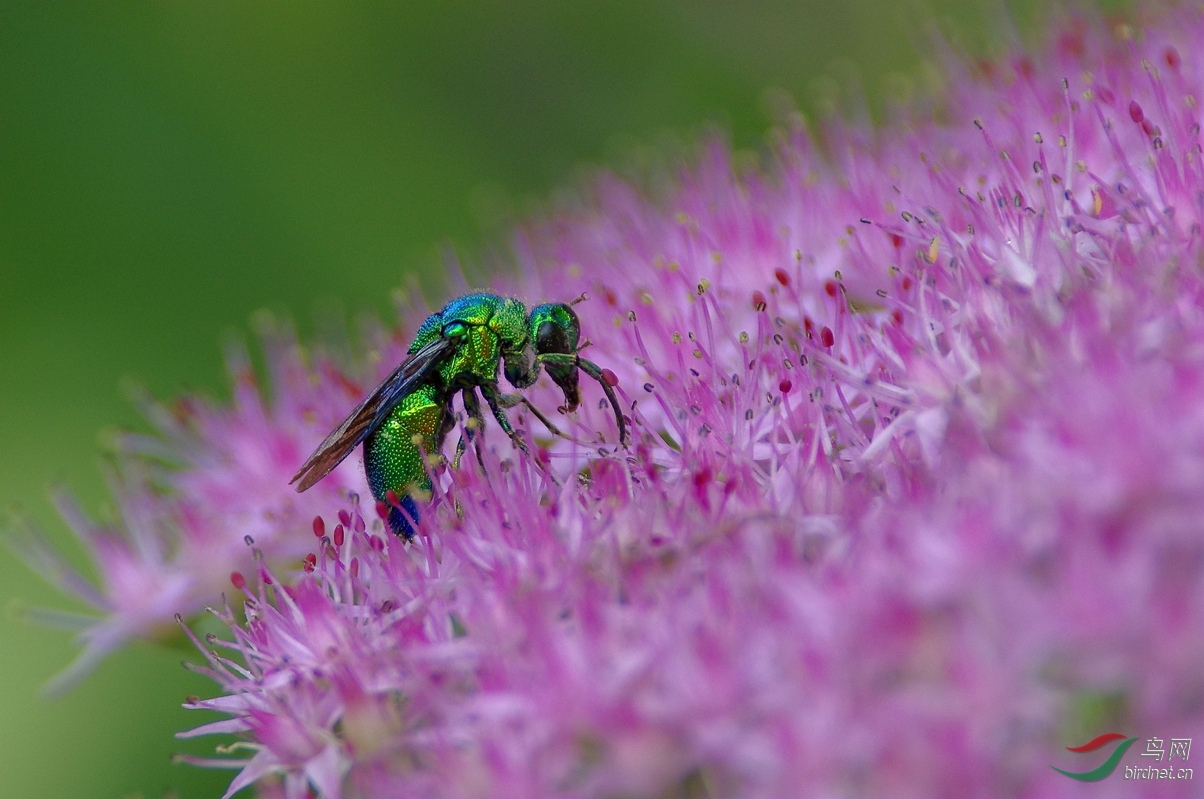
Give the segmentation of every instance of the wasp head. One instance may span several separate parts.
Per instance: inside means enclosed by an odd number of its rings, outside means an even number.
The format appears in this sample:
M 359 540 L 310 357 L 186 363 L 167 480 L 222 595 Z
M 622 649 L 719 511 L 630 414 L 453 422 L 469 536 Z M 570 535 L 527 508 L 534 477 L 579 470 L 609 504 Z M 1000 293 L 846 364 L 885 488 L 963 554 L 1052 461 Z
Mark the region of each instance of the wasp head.
M 530 337 L 534 343 L 536 355 L 576 355 L 580 336 L 580 324 L 577 316 L 569 305 L 562 303 L 550 303 L 537 306 L 531 310 L 528 320 Z M 566 359 L 562 360 L 543 360 L 544 367 L 551 378 L 563 391 L 565 398 L 565 410 L 570 412 L 576 409 L 580 401 L 578 367 L 575 360 Z

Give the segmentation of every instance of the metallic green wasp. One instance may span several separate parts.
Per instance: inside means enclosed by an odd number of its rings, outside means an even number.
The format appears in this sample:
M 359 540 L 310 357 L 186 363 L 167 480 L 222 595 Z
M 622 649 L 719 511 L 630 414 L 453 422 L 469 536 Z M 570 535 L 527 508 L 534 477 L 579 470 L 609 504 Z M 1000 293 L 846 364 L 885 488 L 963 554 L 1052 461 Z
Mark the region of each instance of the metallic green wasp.
M 580 399 L 578 372 L 582 371 L 599 382 L 614 412 L 621 444 L 627 445 L 626 423 L 613 388 L 613 376 L 579 354 L 580 324 L 569 303 L 553 303 L 536 306 L 528 313 L 521 301 L 483 292 L 458 297 L 423 322 L 406 358 L 319 446 L 291 479 L 300 493 L 315 485 L 363 442 L 365 472 L 375 498 L 388 504 L 387 523 L 396 534 L 410 538 L 420 511 L 416 499 L 432 489 L 423 455 L 438 453 L 454 424 L 452 401 L 457 393 L 470 419 L 457 447 L 457 462 L 466 447 L 465 435 L 470 438 L 485 425 L 478 390 L 501 427 L 521 450 L 527 449 L 512 427 L 503 409 L 522 403 L 554 433 L 557 428 L 520 393 L 501 393 L 498 382 L 499 366 L 512 387 L 522 390 L 534 384 L 542 367 L 565 394 L 565 411 L 577 409 Z

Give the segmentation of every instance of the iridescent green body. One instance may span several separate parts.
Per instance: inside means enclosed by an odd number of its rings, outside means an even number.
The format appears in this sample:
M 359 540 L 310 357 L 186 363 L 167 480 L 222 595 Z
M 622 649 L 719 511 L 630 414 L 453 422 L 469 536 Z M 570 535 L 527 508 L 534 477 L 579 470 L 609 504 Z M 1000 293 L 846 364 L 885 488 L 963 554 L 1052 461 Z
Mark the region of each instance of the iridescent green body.
M 412 498 L 430 491 L 431 485 L 425 462 L 425 454 L 439 453 L 452 424 L 451 400 L 458 391 L 495 384 L 502 359 L 521 367 L 518 389 L 535 382 L 533 373 L 529 382 L 522 379 L 532 369 L 526 309 L 520 301 L 480 292 L 459 297 L 425 320 L 408 352 L 412 355 L 440 338 L 454 340 L 456 347 L 426 383 L 402 399 L 383 424 L 365 439 L 364 459 L 366 476 L 375 497 L 383 502 L 390 490 L 401 499 L 407 513 L 417 519 L 417 507 Z M 405 515 L 392 508 L 390 523 L 405 535 L 412 535 L 412 527 Z
M 379 428 L 366 439 L 364 451 L 365 472 L 373 495 L 383 501 L 389 491 L 393 491 L 409 515 L 418 518 L 418 511 L 414 497 L 422 498 L 432 487 L 424 462 L 424 453 L 438 452 L 450 426 L 451 415 L 447 412 L 443 389 L 433 383 L 418 388 L 403 399 Z M 409 521 L 400 513 L 392 525 L 408 536 L 411 532 Z
M 534 384 L 542 367 L 565 394 L 564 411 L 573 411 L 580 402 L 578 371 L 583 371 L 600 383 L 615 414 L 621 442 L 626 445 L 626 426 L 613 388 L 615 377 L 578 354 L 580 332 L 578 318 L 568 303 L 550 303 L 537 306 L 528 313 L 521 301 L 485 293 L 474 293 L 457 298 L 423 322 L 405 360 L 323 441 L 292 479 L 300 492 L 306 490 L 336 467 L 359 443 L 364 442 L 364 464 L 369 485 L 393 531 L 405 537 L 412 537 L 420 506 L 432 487 L 426 458 L 440 454 L 445 439 L 455 423 L 451 403 L 458 393 L 470 418 L 457 448 L 457 461 L 476 432 L 485 425 L 479 398 L 483 397 L 494 418 L 519 449 L 527 447 L 512 427 L 503 409 L 522 403 L 555 434 L 564 435 L 521 394 L 501 394 L 498 383 L 499 368 L 513 387 L 520 390 Z

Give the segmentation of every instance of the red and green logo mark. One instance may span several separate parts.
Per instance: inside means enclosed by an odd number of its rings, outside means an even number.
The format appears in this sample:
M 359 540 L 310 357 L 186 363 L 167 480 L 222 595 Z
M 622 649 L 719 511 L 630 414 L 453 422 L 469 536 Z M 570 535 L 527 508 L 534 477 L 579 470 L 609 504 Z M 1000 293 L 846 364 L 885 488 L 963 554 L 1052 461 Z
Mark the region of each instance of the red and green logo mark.
M 1101 780 L 1109 776 L 1116 768 L 1121 758 L 1130 746 L 1138 739 L 1134 737 L 1127 737 L 1119 733 L 1112 732 L 1103 734 L 1080 746 L 1072 747 L 1066 747 L 1069 751 L 1077 753 L 1093 752 L 1117 740 L 1122 741 L 1105 761 L 1097 767 L 1091 770 L 1083 772 L 1072 772 L 1051 766 L 1056 771 L 1073 779 L 1084 782 L 1092 782 Z

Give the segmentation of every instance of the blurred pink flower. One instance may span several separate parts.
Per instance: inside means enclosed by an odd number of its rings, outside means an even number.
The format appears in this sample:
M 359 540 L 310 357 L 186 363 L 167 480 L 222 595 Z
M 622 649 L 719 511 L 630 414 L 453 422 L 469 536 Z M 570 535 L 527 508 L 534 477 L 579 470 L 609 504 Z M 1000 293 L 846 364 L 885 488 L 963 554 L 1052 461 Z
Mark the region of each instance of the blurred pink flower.
M 50 694 L 62 693 L 83 678 L 109 653 L 134 637 L 157 638 L 176 631 L 174 615 L 193 616 L 219 596 L 231 573 L 251 563 L 245 539 L 252 538 L 270 562 L 296 564 L 312 547 L 312 539 L 297 533 L 349 490 L 362 490 L 363 477 L 353 464 L 345 464 L 312 491 L 298 496 L 287 482 L 316 439 L 338 422 L 342 407 L 356 400 L 372 380 L 357 382 L 340 372 L 328 355 L 318 352 L 309 366 L 291 330 L 264 316 L 257 322 L 269 372 L 271 402 L 262 395 L 247 352 L 233 346 L 226 356 L 233 386 L 233 402 L 229 407 L 197 398 L 184 398 L 167 407 L 140 393 L 136 397 L 157 435 L 123 434 L 116 437 L 109 482 L 116 504 L 116 518 L 110 525 L 91 521 L 64 490 L 55 494 L 60 513 L 93 561 L 102 584 L 94 587 L 51 548 L 40 532 L 28 524 L 12 528 L 8 541 L 13 551 L 64 591 L 104 615 L 100 617 L 38 609 L 29 612 L 32 619 L 76 631 L 85 647 L 75 662 L 46 686 Z M 404 346 L 371 329 L 372 345 L 388 359 L 402 357 Z
M 282 797 L 798 796 L 1039 797 L 1069 792 L 1063 749 L 1115 728 L 1139 737 L 1204 735 L 1204 290 L 1200 222 L 1204 200 L 1197 99 L 1204 96 L 1204 23 L 1198 11 L 1166 12 L 1139 30 L 1076 20 L 1063 25 L 1046 52 L 966 68 L 951 60 L 937 123 L 917 111 L 880 132 L 831 125 L 818 145 L 794 122 L 777 136 L 772 169 L 738 172 L 715 143 L 653 201 L 621 179 L 601 175 L 581 198 L 518 232 L 513 247 L 521 277 L 492 288 L 536 300 L 591 296 L 578 307 L 592 359 L 614 371 L 634 432 L 630 451 L 615 448 L 613 422 L 596 386 L 566 427 L 577 441 L 544 442 L 537 460 L 516 455 L 492 427 L 478 464 L 436 474 L 434 496 L 413 543 L 385 534 L 357 470 L 346 465 L 311 496 L 289 493 L 289 474 L 372 381 L 340 379 L 329 357 L 308 368 L 287 335 L 268 336 L 275 402 L 269 410 L 248 387 L 230 411 L 203 405 L 128 451 L 130 464 L 151 463 L 165 439 L 184 466 L 123 482 L 129 538 L 118 539 L 133 576 L 116 580 L 102 552 L 107 624 L 141 634 L 143 618 L 117 599 L 176 572 L 193 581 L 172 613 L 193 614 L 218 577 L 232 576 L 239 602 L 216 611 L 232 638 L 198 641 L 220 696 L 189 703 L 230 717 L 184 734 L 237 733 L 250 753 L 228 795 L 251 783 Z M 171 542 L 172 559 L 145 555 L 140 524 Z M 400 341 L 377 336 L 378 376 L 401 357 Z M 1149 784 L 1151 793 L 1191 796 L 1190 783 Z M 552 385 L 528 392 L 537 407 L 558 405 Z M 1128 795 L 1117 774 L 1091 795 Z

